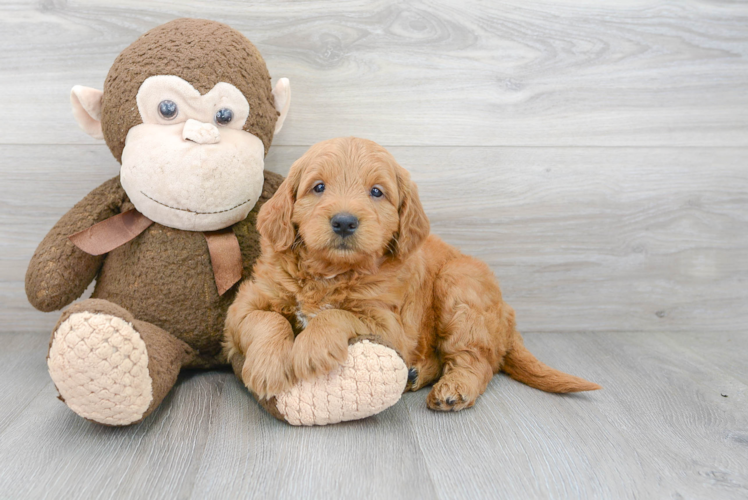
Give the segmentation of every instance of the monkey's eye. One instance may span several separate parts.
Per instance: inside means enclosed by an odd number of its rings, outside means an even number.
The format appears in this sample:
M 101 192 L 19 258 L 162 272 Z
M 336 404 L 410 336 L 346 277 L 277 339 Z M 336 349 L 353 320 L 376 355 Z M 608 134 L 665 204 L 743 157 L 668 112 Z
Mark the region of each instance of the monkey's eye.
M 321 182 L 320 182 L 313 187 L 313 191 L 318 194 L 324 192 L 325 188 L 325 184 Z
M 165 119 L 170 120 L 176 117 L 178 112 L 177 104 L 172 101 L 168 100 L 164 100 L 159 103 L 159 114 Z
M 216 112 L 215 119 L 216 123 L 220 125 L 226 125 L 230 123 L 233 118 L 233 113 L 231 109 L 223 108 Z
M 374 197 L 378 198 L 383 196 L 383 193 L 381 189 L 375 186 L 371 189 L 370 194 L 373 198 Z

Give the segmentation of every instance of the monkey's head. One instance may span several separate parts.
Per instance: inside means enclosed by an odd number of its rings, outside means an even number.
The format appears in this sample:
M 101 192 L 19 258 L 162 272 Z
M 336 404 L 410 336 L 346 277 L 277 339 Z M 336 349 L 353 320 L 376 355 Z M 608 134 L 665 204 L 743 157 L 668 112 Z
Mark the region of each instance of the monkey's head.
M 178 19 L 150 30 L 123 51 L 115 60 L 106 79 L 103 91 L 79 86 L 74 87 L 71 94 L 74 115 L 80 126 L 93 137 L 105 139 L 112 153 L 121 164 L 120 178 L 122 186 L 137 209 L 153 221 L 174 228 L 196 231 L 218 230 L 244 219 L 255 204 L 262 192 L 264 160 L 274 134 L 280 131 L 290 104 L 290 87 L 287 79 L 282 78 L 272 90 L 266 64 L 253 44 L 239 32 L 221 23 L 194 19 Z

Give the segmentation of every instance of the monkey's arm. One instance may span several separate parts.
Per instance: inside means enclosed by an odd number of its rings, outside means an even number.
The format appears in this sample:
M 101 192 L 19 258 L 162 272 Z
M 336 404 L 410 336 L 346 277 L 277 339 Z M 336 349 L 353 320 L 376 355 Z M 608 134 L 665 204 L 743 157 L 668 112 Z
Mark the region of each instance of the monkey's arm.
M 97 275 L 106 255 L 92 256 L 75 247 L 69 240 L 69 236 L 117 214 L 126 197 L 125 193 L 119 182 L 119 176 L 107 181 L 87 195 L 60 219 L 49 232 L 37 248 L 29 264 L 25 279 L 25 288 L 29 302 L 37 309 L 47 312 L 60 309 L 78 298 Z

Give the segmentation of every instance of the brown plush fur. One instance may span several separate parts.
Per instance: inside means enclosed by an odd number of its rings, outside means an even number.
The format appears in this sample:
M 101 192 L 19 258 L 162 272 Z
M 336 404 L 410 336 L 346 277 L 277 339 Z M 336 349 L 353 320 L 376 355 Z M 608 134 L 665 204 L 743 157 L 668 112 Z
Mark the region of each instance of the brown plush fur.
M 248 100 L 250 113 L 243 129 L 263 140 L 266 155 L 271 144 L 278 113 L 275 108 L 269 74 L 263 58 L 253 44 L 239 32 L 222 23 L 199 19 L 177 19 L 159 26 L 145 33 L 122 52 L 115 60 L 105 81 L 102 105 L 102 128 L 105 139 L 115 158 L 120 161 L 128 130 L 142 122 L 135 99 L 140 86 L 147 78 L 157 75 L 175 75 L 187 81 L 202 94 L 208 93 L 218 82 L 227 82 L 238 88 Z
M 570 392 L 599 389 L 597 385 L 547 367 L 531 356 L 515 327 L 514 311 L 503 301 L 499 287 L 489 267 L 429 234 L 429 223 L 409 175 L 382 146 L 362 139 L 344 138 L 318 143 L 293 165 L 288 177 L 259 213 L 258 222 L 263 252 L 254 269 L 253 280 L 244 284 L 228 313 L 226 347 L 229 358 L 245 355 L 241 376 L 248 387 L 262 398 L 287 390 L 295 381 L 326 373 L 344 360 L 349 339 L 373 333 L 395 347 L 418 373 L 410 387 L 413 391 L 437 380 L 427 399 L 430 409 L 458 410 L 472 406 L 499 369 L 529 385 L 549 392 Z M 345 239 L 333 233 L 330 217 L 343 211 L 355 215 L 360 222 L 355 234 Z M 380 199 L 369 195 L 375 185 L 385 194 Z M 326 185 L 323 193 L 314 192 L 313 187 L 321 181 Z
M 183 341 L 196 351 L 184 366 L 205 368 L 227 364 L 220 347 L 227 308 L 236 296 L 237 285 L 220 297 L 216 288 L 206 241 L 202 233 L 169 228 L 155 223 L 133 240 L 103 256 L 92 256 L 75 247 L 66 237 L 114 215 L 134 208 L 115 176 L 93 191 L 66 213 L 41 242 L 30 262 L 26 277 L 26 292 L 29 300 L 38 310 L 49 311 L 60 309 L 79 297 L 96 276 L 97 282 L 91 298 L 102 299 L 125 309 L 135 318 L 151 324 Z M 252 266 L 260 252 L 256 220 L 259 209 L 272 195 L 283 180 L 278 174 L 266 171 L 262 195 L 246 218 L 232 226 L 241 247 L 244 277 L 251 276 Z
M 31 305 L 43 311 L 59 310 L 77 299 L 95 278 L 96 285 L 91 298 L 72 306 L 62 317 L 61 322 L 75 312 L 98 312 L 117 316 L 131 323 L 146 344 L 149 374 L 153 383 L 153 402 L 143 417 L 154 409 L 173 385 L 181 368 L 209 368 L 227 364 L 221 345 L 226 312 L 237 291 L 238 285 L 219 295 L 206 239 L 203 233 L 176 229 L 154 223 L 132 240 L 104 255 L 92 256 L 73 245 L 68 237 L 106 219 L 134 208 L 117 176 L 96 188 L 62 217 L 40 243 L 29 264 L 26 276 L 26 292 Z M 271 143 L 277 117 L 268 71 L 259 52 L 241 33 L 221 23 L 192 19 L 178 19 L 153 29 L 142 36 L 117 57 L 106 79 L 102 100 L 102 130 L 107 143 L 116 159 L 120 161 L 128 131 L 142 122 L 136 100 L 138 90 L 146 78 L 157 75 L 175 75 L 185 80 L 201 93 L 207 93 L 219 82 L 231 83 L 242 92 L 250 106 L 250 114 L 242 129 L 262 140 L 266 153 Z M 282 176 L 265 171 L 263 189 L 259 199 L 245 219 L 230 226 L 239 241 L 244 277 L 249 277 L 260 250 L 256 221 L 260 209 L 282 182 Z

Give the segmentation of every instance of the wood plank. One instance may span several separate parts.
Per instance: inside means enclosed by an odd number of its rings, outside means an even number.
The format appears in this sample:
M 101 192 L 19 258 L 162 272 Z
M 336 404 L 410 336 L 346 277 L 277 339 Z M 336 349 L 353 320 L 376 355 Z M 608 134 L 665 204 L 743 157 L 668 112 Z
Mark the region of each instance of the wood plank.
M 53 385 L 49 384 L 0 435 L 0 491 L 8 498 L 185 498 L 194 486 L 194 480 L 222 387 L 229 374 L 215 372 L 196 375 L 183 375 L 180 382 L 158 410 L 140 425 L 122 428 L 106 427 L 86 421 L 76 415 L 57 399 Z
M 709 332 L 680 332 L 676 334 L 665 332 L 660 340 L 673 346 L 686 347 L 696 353 L 711 364 L 718 366 L 725 372 L 748 385 L 748 362 L 746 362 L 746 353 L 748 353 L 748 334 L 738 331 L 715 336 Z M 734 396 L 728 393 L 724 393 L 726 397 Z M 748 431 L 745 436 L 748 445 Z
M 226 383 L 219 408 L 220 418 L 214 422 L 190 498 L 302 498 L 319 499 L 342 498 L 423 499 L 437 498 L 420 448 L 413 434 L 406 406 L 400 404 L 374 417 L 365 420 L 324 427 L 298 428 L 277 421 L 261 409 L 238 381 L 234 378 Z
M 741 2 L 699 1 L 674 4 L 661 0 L 624 0 L 605 5 L 587 0 L 493 2 L 444 0 L 413 4 L 394 0 L 305 3 L 302 9 L 296 3 L 215 1 L 208 8 L 199 0 L 163 4 L 142 0 L 113 2 L 73 2 L 4 1 L 0 18 L 0 85 L 5 99 L 0 118 L 0 141 L 5 144 L 92 143 L 75 125 L 70 114 L 69 89 L 76 84 L 100 87 L 115 56 L 146 30 L 179 16 L 208 17 L 231 24 L 252 39 L 266 58 L 273 78 L 290 77 L 294 93 L 290 116 L 276 144 L 306 146 L 329 137 L 352 134 L 369 137 L 386 145 L 597 145 L 748 146 L 748 98 L 748 5 Z
M 48 390 L 52 382 L 46 370 L 46 353 L 49 340 L 47 336 L 36 334 L 24 334 L 1 332 L 0 337 L 0 405 L 0 434 L 8 427 L 42 391 Z
M 604 391 L 567 396 L 549 395 L 522 385 L 503 376 L 495 379 L 473 409 L 455 414 L 437 414 L 425 408 L 426 389 L 416 394 L 421 397 L 405 399 L 439 496 L 453 498 L 744 498 L 748 493 L 748 451 L 745 447 L 748 403 L 745 384 L 686 349 L 673 347 L 658 334 L 619 334 L 526 335 L 527 345 L 544 362 L 603 384 Z M 722 398 L 719 391 L 728 391 L 736 397 Z
M 127 428 L 106 428 L 80 419 L 57 400 L 51 383 L 27 402 L 0 404 L 0 422 L 11 422 L 0 430 L 0 491 L 9 498 L 227 498 L 307 497 L 312 498 L 685 498 L 736 499 L 748 495 L 748 385 L 748 365 L 735 372 L 701 358 L 689 336 L 674 337 L 653 333 L 614 333 L 610 334 L 526 334 L 526 345 L 544 362 L 603 384 L 604 391 L 566 396 L 550 395 L 527 387 L 500 374 L 472 410 L 446 414 L 431 412 L 424 406 L 427 390 L 406 394 L 398 405 L 372 419 L 321 428 L 296 428 L 282 424 L 263 412 L 228 371 L 186 374 L 159 410 L 142 424 Z M 2 337 L 8 359 L 26 353 L 44 359 L 44 345 L 31 346 L 37 336 L 7 334 Z M 7 377 L 15 368 L 4 357 L 0 366 L 0 395 L 16 382 Z M 724 357 L 739 358 L 724 340 L 731 335 L 711 334 L 715 346 L 722 346 Z M 26 367 L 29 376 L 47 376 L 42 362 Z
M 748 318 L 748 289 L 743 285 L 748 277 L 748 178 L 744 165 L 748 152 L 745 148 L 691 148 L 682 152 L 659 148 L 395 148 L 389 148 L 400 163 L 412 172 L 435 233 L 470 254 L 487 261 L 501 281 L 506 300 L 516 308 L 520 328 L 526 332 L 623 331 L 663 331 L 743 332 Z M 57 219 L 89 190 L 116 173 L 116 164 L 104 146 L 0 146 L 0 152 L 7 161 L 5 180 L 0 185 L 0 250 L 0 293 L 5 300 L 0 316 L 5 331 L 49 331 L 58 315 L 37 313 L 27 304 L 23 290 L 24 270 L 37 244 Z M 268 169 L 284 174 L 306 147 L 273 147 L 267 161 Z

